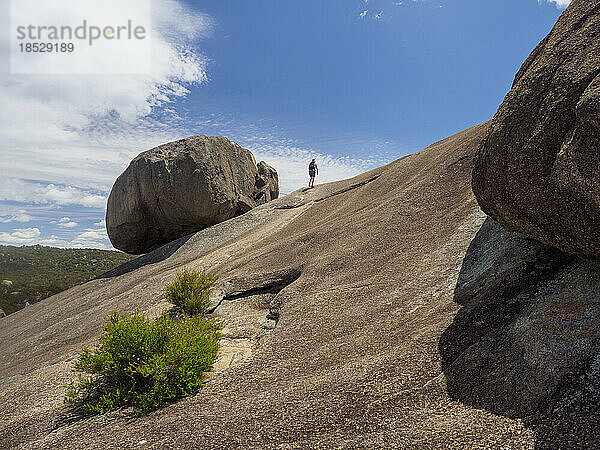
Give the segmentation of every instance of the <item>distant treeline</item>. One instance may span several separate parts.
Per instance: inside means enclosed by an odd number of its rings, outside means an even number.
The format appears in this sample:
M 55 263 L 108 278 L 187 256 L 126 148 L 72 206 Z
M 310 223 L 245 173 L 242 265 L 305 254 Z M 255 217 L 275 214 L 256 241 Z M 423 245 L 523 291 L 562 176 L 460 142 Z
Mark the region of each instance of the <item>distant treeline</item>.
M 0 308 L 8 315 L 26 306 L 74 286 L 85 282 L 135 257 L 116 251 L 89 249 L 64 249 L 42 246 L 24 246 L 20 247 L 0 245 Z

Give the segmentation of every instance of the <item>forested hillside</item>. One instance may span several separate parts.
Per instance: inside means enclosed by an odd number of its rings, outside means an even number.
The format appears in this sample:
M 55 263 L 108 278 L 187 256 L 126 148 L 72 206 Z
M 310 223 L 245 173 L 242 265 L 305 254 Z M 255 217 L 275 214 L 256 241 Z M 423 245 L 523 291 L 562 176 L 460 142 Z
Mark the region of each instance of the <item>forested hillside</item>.
M 7 315 L 26 306 L 27 302 L 31 304 L 74 286 L 85 282 L 133 258 L 129 255 L 122 252 L 92 249 L 63 249 L 36 245 L 27 247 L 0 246 L 0 307 Z

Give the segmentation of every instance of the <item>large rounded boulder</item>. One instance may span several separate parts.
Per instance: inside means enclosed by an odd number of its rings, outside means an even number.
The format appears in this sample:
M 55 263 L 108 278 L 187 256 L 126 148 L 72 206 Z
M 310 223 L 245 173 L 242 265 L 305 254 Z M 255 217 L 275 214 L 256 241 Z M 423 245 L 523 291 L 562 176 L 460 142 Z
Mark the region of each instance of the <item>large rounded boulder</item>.
M 108 235 L 114 247 L 123 251 L 134 254 L 145 253 L 176 239 L 243 213 L 278 196 L 278 179 L 276 170 L 262 162 L 257 166 L 252 153 L 226 138 L 199 135 L 165 144 L 142 153 L 133 160 L 123 174 L 118 177 L 109 196 L 106 219 Z
M 590 258 L 598 258 L 600 252 L 600 0 L 574 0 L 560 18 L 552 31 L 531 54 L 517 74 L 512 88 L 497 112 L 475 159 L 472 184 L 474 192 L 482 209 L 505 227 L 567 252 Z

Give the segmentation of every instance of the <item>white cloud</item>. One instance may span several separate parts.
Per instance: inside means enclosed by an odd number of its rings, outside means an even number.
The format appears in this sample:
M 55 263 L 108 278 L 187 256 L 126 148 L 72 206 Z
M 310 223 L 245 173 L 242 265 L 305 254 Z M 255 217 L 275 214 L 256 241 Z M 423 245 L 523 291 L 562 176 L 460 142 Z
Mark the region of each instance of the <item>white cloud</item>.
M 14 245 L 18 246 L 23 245 L 32 245 L 36 244 L 47 245 L 53 245 L 62 242 L 54 236 L 49 239 L 42 239 L 40 230 L 37 228 L 22 228 L 20 229 L 15 229 L 11 232 L 0 232 L 0 244 L 5 245 Z
M 180 137 L 170 121 L 176 121 L 177 117 L 165 108 L 170 102 L 189 93 L 188 87 L 206 80 L 206 58 L 194 50 L 195 40 L 209 35 L 213 27 L 212 19 L 187 7 L 180 0 L 152 0 L 154 24 L 152 45 L 153 71 L 147 75 L 12 75 L 4 73 L 0 77 L 0 133 L 3 137 L 0 147 L 3 157 L 0 161 L 0 173 L 18 174 L 20 180 L 35 180 L 39 182 L 33 188 L 37 197 L 36 202 L 53 202 L 64 204 L 80 201 L 86 206 L 103 207 L 112 182 L 134 154 L 175 137 Z M 9 49 L 5 32 L 0 39 L 0 56 L 5 57 Z M 159 109 L 165 118 L 157 122 L 150 114 Z M 22 196 L 19 192 L 8 193 L 4 191 L 1 197 L 5 198 Z M 9 0 L 0 0 L 0 8 L 9 11 Z M 7 26 L 8 17 L 4 17 L 0 24 Z M 81 194 L 87 191 L 97 191 L 88 195 Z
M 104 208 L 107 200 L 107 196 L 102 194 L 72 186 L 60 186 L 53 184 L 47 184 L 14 178 L 0 179 L 0 201 L 8 201 L 35 204 L 76 205 L 92 208 Z
M 56 223 L 59 227 L 66 228 L 74 228 L 78 226 L 78 223 L 73 221 L 68 217 L 64 217 L 59 220 L 51 223 Z
M 0 233 L 0 242 L 19 243 L 23 242 L 24 243 L 31 241 L 39 237 L 41 233 L 39 228 L 17 228 L 11 233 Z
M 73 239 L 66 239 L 53 235 L 44 238 L 39 228 L 35 227 L 33 228 L 18 228 L 11 231 L 13 232 L 0 232 L 0 245 L 12 245 L 16 246 L 27 245 L 41 245 L 65 248 L 87 248 L 110 249 L 112 248 L 105 230 L 97 229 L 88 229 L 75 235 Z
M 35 210 L 44 209 L 44 220 L 58 220 L 67 214 L 79 218 L 60 223 L 60 236 L 47 236 L 38 228 L 5 229 L 0 235 L 0 242 L 16 245 L 43 245 L 111 248 L 105 229 L 105 223 L 94 217 L 94 228 L 82 231 L 73 229 L 80 223 L 91 223 L 80 219 L 74 209 L 80 208 L 104 210 L 112 184 L 136 154 L 163 143 L 198 133 L 226 135 L 252 151 L 258 160 L 262 159 L 279 170 L 281 191 L 284 195 L 307 184 L 307 163 L 313 157 L 317 159 L 320 170 L 319 183 L 347 178 L 378 165 L 380 161 L 333 157 L 324 150 L 310 149 L 282 138 L 280 130 L 274 132 L 267 127 L 239 123 L 233 119 L 216 114 L 194 118 L 194 129 L 187 128 L 171 104 L 174 100 L 187 96 L 190 88 L 206 81 L 207 58 L 196 51 L 197 39 L 208 37 L 214 27 L 212 18 L 189 9 L 181 0 L 152 0 L 154 16 L 157 20 L 153 44 L 154 70 L 150 75 L 18 75 L 0 74 L 0 133 L 3 137 L 0 147 L 0 173 L 9 175 L 0 178 L 0 201 L 18 203 L 18 212 L 5 210 L 0 217 L 0 222 L 8 223 L 27 218 L 31 220 Z M 0 58 L 8 53 L 8 44 L 0 35 Z M 0 0 L 0 8 L 8 8 L 8 0 Z M 6 25 L 8 17 L 0 17 L 0 26 Z M 57 210 L 69 206 L 69 212 Z
M 273 167 L 278 171 L 280 186 L 280 192 L 285 195 L 307 185 L 308 181 L 308 163 L 315 157 L 319 168 L 319 174 L 316 180 L 318 184 L 335 181 L 352 177 L 382 164 L 380 159 L 360 159 L 349 157 L 336 157 L 310 149 L 306 149 L 283 143 L 255 143 L 248 146 L 253 153 L 257 161 L 263 160 Z
M 19 209 L 0 215 L 0 223 L 24 222 L 29 222 L 33 220 L 33 217 L 27 213 L 27 211 L 23 209 Z
M 108 237 L 105 230 L 86 229 L 88 230 L 78 234 L 69 244 L 69 247 L 80 248 L 93 248 L 108 249 L 113 247 L 109 244 Z
M 564 9 L 568 7 L 571 2 L 571 0 L 538 0 L 538 3 L 542 3 L 546 2 L 555 4 L 557 8 L 562 9 Z

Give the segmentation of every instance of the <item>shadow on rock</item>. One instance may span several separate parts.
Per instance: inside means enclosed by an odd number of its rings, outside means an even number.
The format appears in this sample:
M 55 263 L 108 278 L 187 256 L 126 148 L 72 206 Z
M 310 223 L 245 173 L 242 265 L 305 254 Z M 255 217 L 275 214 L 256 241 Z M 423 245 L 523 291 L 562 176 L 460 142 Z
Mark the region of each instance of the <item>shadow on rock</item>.
M 156 263 L 165 260 L 171 256 L 191 238 L 195 234 L 193 233 L 175 240 L 133 260 L 127 262 L 98 276 L 97 279 L 116 277 L 130 272 L 146 265 Z
M 536 432 L 536 447 L 541 448 L 564 446 L 597 446 L 600 441 L 600 400 L 600 265 L 572 256 L 505 230 L 488 217 L 468 248 L 454 293 L 454 301 L 462 305 L 453 322 L 443 334 L 439 343 L 448 392 L 452 398 L 474 407 L 512 418 L 520 418 Z

